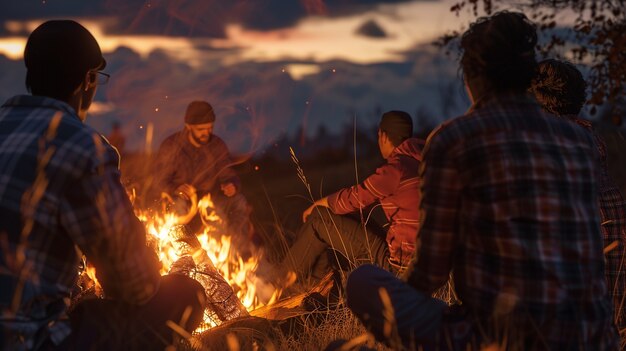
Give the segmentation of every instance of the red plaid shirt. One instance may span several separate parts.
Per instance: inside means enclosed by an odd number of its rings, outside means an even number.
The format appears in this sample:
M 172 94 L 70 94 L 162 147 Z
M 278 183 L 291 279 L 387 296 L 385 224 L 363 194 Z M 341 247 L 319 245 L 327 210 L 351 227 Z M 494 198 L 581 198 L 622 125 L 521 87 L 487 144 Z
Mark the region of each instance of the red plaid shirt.
M 535 349 L 611 349 L 617 346 L 617 336 L 612 321 L 612 306 L 604 277 L 604 260 L 597 200 L 597 165 L 593 140 L 586 130 L 570 122 L 544 113 L 533 99 L 525 96 L 509 96 L 482 101 L 465 115 L 445 123 L 432 133 L 425 147 L 421 174 L 423 181 L 421 208 L 423 212 L 416 260 L 406 276 L 408 282 L 420 291 L 431 293 L 446 282 L 451 271 L 459 298 L 468 312 L 476 333 L 513 344 L 518 341 L 509 336 L 516 332 Z M 498 321 L 513 321 L 513 325 L 504 326 Z

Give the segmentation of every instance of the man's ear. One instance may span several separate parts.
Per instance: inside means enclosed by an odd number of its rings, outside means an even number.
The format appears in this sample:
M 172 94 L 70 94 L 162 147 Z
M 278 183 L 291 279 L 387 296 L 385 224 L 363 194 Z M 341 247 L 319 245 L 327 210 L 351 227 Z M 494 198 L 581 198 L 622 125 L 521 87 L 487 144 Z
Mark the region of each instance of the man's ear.
M 92 86 L 96 84 L 96 80 L 97 78 L 95 74 L 94 74 L 90 71 L 89 71 L 85 74 L 81 87 L 84 91 L 88 91 Z
M 380 135 L 381 141 L 385 143 L 389 141 L 389 137 L 388 137 L 387 133 L 381 130 L 380 133 Z

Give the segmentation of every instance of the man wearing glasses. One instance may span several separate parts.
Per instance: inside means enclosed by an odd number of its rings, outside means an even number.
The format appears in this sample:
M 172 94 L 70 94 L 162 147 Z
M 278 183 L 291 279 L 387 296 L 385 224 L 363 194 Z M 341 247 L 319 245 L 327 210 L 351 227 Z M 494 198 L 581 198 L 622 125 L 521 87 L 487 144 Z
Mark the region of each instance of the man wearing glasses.
M 79 350 L 162 349 L 172 341 L 172 331 L 166 325 L 166 320 L 173 320 L 188 331 L 193 330 L 203 317 L 204 291 L 197 282 L 182 276 L 159 276 L 159 266 L 155 254 L 146 247 L 145 228 L 136 217 L 120 180 L 118 153 L 101 135 L 84 123 L 98 85 L 107 82 L 109 76 L 101 71 L 106 64 L 97 41 L 84 27 L 74 21 L 49 21 L 38 27 L 29 37 L 24 54 L 27 71 L 26 85 L 31 94 L 10 98 L 0 109 L 0 350 L 46 350 L 75 349 Z M 81 253 L 94 265 L 107 299 L 95 299 L 78 303 L 68 318 L 68 308 L 72 289 L 76 282 Z M 189 307 L 192 314 L 186 313 L 186 323 L 180 323 L 184 310 Z

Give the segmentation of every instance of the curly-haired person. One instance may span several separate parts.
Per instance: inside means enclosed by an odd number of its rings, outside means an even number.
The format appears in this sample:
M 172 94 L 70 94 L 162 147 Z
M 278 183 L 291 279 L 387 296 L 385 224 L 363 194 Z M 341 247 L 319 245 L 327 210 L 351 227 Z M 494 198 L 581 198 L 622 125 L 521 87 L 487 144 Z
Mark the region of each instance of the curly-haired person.
M 626 251 L 625 247 L 626 239 L 626 202 L 618 187 L 609 174 L 607 162 L 607 150 L 605 142 L 594 130 L 590 121 L 580 118 L 579 114 L 586 100 L 586 83 L 580 71 L 572 63 L 553 59 L 548 59 L 539 63 L 539 71 L 533 82 L 530 90 L 545 110 L 559 117 L 568 119 L 585 128 L 592 134 L 598 151 L 599 163 L 599 193 L 598 200 L 600 211 L 601 227 L 605 248 L 607 246 L 605 274 L 607 280 L 609 293 L 612 297 L 615 310 L 615 321 L 620 331 L 626 329 L 626 312 L 624 308 L 626 287 Z

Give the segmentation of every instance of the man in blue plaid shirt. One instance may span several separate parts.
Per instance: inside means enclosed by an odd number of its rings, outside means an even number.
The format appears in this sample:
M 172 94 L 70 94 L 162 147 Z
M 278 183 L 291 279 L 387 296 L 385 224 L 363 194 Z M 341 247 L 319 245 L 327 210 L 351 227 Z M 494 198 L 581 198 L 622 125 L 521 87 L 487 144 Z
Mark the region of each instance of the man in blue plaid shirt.
M 421 208 L 424 217 L 418 236 L 417 254 L 403 281 L 372 266 L 363 266 L 350 276 L 347 283 L 348 305 L 379 339 L 400 346 L 430 349 L 480 350 L 487 346 L 505 350 L 615 350 L 619 344 L 612 318 L 612 305 L 604 276 L 603 240 L 600 231 L 595 149 L 594 140 L 584 128 L 544 112 L 534 99 L 526 93 L 537 68 L 534 49 L 537 42 L 535 27 L 523 14 L 503 12 L 476 21 L 461 38 L 463 53 L 461 61 L 466 86 L 473 104 L 466 114 L 443 124 L 430 135 L 425 147 L 421 175 L 423 179 Z M 451 278 L 461 304 L 449 307 L 442 301 L 430 296 Z
M 146 245 L 145 228 L 136 217 L 120 180 L 118 153 L 101 135 L 83 123 L 99 83 L 105 83 L 109 76 L 101 72 L 106 63 L 94 37 L 81 25 L 72 21 L 49 21 L 37 28 L 29 37 L 24 54 L 27 71 L 26 84 L 32 95 L 17 96 L 8 100 L 0 110 L 0 350 L 123 349 L 165 347 L 172 334 L 165 324 L 168 319 L 179 322 L 185 308 L 190 305 L 194 312 L 185 328 L 191 331 L 202 317 L 203 290 L 197 282 L 182 276 L 160 278 L 157 257 Z M 79 303 L 68 319 L 67 311 L 71 290 L 77 279 L 81 252 L 94 266 L 107 298 Z

